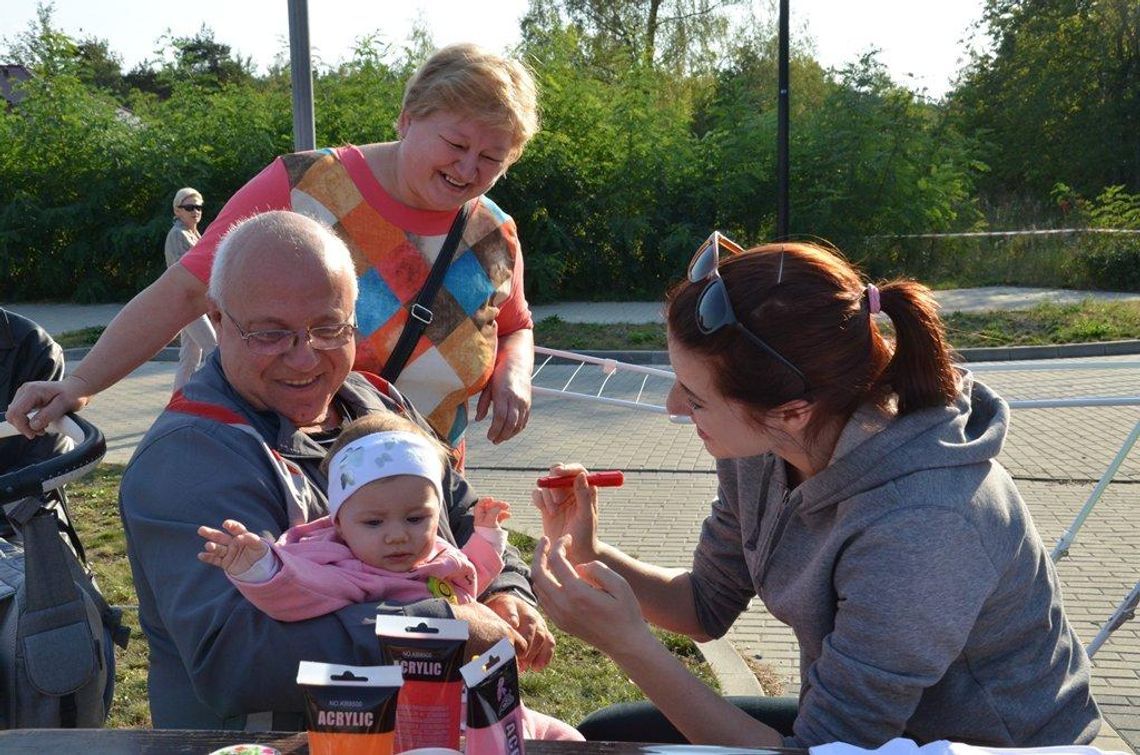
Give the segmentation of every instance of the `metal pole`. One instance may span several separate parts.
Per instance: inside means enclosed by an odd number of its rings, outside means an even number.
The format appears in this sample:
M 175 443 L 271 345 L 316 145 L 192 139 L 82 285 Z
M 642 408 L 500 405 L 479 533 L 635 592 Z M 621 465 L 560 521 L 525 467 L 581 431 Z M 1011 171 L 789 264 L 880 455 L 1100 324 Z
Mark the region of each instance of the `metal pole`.
M 295 151 L 306 151 L 315 149 L 315 125 L 307 0 L 288 0 L 288 18 L 289 22 L 294 144 Z
M 1086 652 L 1089 658 L 1093 657 L 1112 632 L 1119 628 L 1127 621 L 1134 618 L 1138 603 L 1140 603 L 1140 582 L 1138 582 L 1102 628 L 1100 630 L 1094 639 L 1086 648 Z
M 1138 421 L 1112 461 L 1100 479 L 1076 518 L 1064 532 L 1058 541 L 1051 555 L 1052 561 L 1057 562 L 1068 555 L 1069 548 L 1074 541 L 1078 531 L 1108 486 L 1133 447 L 1140 438 L 1140 421 Z
M 780 240 L 788 238 L 789 232 L 789 64 L 789 0 L 780 0 L 779 10 L 778 51 L 778 113 L 777 136 L 777 212 L 776 237 Z

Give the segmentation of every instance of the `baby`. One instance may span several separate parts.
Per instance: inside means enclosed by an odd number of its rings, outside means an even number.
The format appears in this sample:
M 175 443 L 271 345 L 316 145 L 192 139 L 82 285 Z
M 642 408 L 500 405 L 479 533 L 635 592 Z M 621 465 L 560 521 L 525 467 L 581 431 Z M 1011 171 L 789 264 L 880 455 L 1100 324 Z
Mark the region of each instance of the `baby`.
M 223 569 L 240 592 L 265 613 L 281 621 L 297 621 L 333 612 L 349 604 L 377 600 L 412 602 L 432 596 L 458 603 L 470 603 L 501 570 L 507 532 L 499 525 L 510 516 L 508 503 L 487 498 L 479 500 L 474 511 L 475 533 L 460 550 L 438 535 L 438 522 L 444 498 L 442 486 L 447 454 L 443 446 L 408 419 L 394 414 L 368 416 L 347 425 L 330 451 L 325 468 L 329 477 L 328 516 L 289 529 L 273 544 L 248 531 L 240 521 L 226 520 L 221 531 L 204 525 L 197 531 L 207 542 L 198 557 L 203 562 Z
M 236 588 L 257 607 L 279 621 L 299 621 L 332 612 L 353 603 L 384 600 L 405 604 L 433 596 L 455 603 L 471 603 L 501 570 L 507 532 L 500 526 L 509 516 L 509 504 L 485 497 L 476 503 L 474 533 L 460 550 L 438 535 L 438 522 L 444 501 L 443 482 L 448 457 L 446 449 L 411 420 L 392 414 L 363 417 L 346 426 L 329 452 L 324 468 L 329 478 L 328 516 L 288 529 L 274 544 L 248 531 L 240 521 L 226 520 L 220 530 L 202 525 L 197 531 L 206 541 L 198 560 L 223 569 Z M 524 737 L 551 740 L 582 740 L 582 735 L 563 721 L 523 707 Z

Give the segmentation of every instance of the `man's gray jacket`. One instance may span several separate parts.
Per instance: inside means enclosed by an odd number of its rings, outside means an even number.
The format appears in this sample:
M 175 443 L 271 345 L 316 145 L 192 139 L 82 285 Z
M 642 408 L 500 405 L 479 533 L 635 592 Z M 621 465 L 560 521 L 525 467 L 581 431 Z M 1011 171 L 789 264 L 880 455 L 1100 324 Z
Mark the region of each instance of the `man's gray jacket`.
M 186 386 L 178 400 L 160 415 L 139 445 L 124 475 L 120 492 L 120 508 L 139 605 L 140 622 L 150 644 L 148 690 L 155 728 L 245 728 L 246 714 L 273 712 L 273 728 L 300 724 L 303 702 L 295 681 L 299 660 L 375 665 L 381 662 L 373 625 L 377 604 L 359 604 L 310 620 L 288 623 L 271 620 L 242 596 L 219 569 L 200 563 L 196 557 L 204 541 L 196 532 L 199 525 L 219 526 L 226 517 L 242 521 L 250 530 L 274 539 L 297 520 L 297 500 L 280 473 L 281 460 L 300 469 L 301 516 L 308 521 L 326 514 L 326 480 L 318 467 L 327 450 L 275 412 L 256 412 L 225 380 L 216 351 Z M 395 409 L 428 426 L 393 387 L 384 392 L 360 373 L 351 373 L 334 400 L 347 419 Z M 448 516 L 440 518 L 440 535 L 460 545 L 474 532 L 470 508 L 477 498 L 460 475 L 449 473 L 446 483 Z M 504 572 L 486 592 L 513 591 L 533 602 L 526 566 L 513 550 L 506 555 Z M 423 616 L 451 617 L 450 605 L 434 598 L 402 607 L 384 606 L 384 610 Z

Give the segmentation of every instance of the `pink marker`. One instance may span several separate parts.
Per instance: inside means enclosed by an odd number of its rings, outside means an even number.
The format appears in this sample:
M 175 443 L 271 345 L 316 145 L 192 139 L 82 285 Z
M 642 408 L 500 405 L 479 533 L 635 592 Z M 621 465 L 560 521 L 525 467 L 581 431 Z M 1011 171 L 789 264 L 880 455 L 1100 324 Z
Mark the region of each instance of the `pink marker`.
M 624 484 L 624 474 L 618 470 L 609 470 L 587 474 L 586 480 L 590 485 L 600 487 L 616 487 Z M 540 488 L 561 488 L 573 486 L 576 475 L 552 475 L 539 478 L 537 483 Z

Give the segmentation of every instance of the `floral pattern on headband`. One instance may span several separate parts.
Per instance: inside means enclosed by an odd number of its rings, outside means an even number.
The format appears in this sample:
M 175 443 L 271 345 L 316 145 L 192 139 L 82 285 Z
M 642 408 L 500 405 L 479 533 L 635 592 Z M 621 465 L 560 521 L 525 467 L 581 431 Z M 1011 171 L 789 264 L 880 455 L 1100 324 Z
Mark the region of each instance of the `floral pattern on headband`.
M 341 451 L 337 462 L 340 486 L 342 491 L 355 484 L 355 476 L 352 469 L 360 467 L 363 462 L 363 448 L 359 446 L 349 446 Z
M 339 474 L 339 483 L 342 491 L 347 490 L 349 486 L 356 485 L 354 470 L 358 470 L 364 462 L 363 454 L 365 449 L 361 446 L 354 446 L 350 445 L 338 453 L 337 470 Z M 397 446 L 398 440 L 387 438 L 382 441 L 385 451 L 372 460 L 382 470 L 394 459 L 387 451 Z

